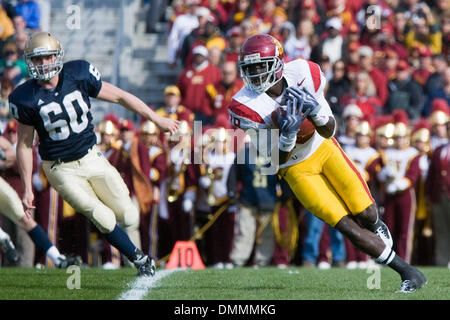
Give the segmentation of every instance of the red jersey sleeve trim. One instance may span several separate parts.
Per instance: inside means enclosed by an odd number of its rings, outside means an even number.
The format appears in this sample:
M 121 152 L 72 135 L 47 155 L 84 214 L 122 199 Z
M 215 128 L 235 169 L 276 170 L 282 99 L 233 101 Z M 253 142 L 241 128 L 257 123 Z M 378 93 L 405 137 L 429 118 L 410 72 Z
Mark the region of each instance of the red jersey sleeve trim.
M 246 106 L 233 99 L 230 104 L 229 109 L 232 112 L 238 116 L 241 117 L 245 118 L 254 122 L 260 123 L 263 124 L 265 123 L 263 119 L 258 113 Z
M 314 85 L 315 92 L 317 92 L 321 84 L 321 72 L 319 67 L 317 64 L 310 61 L 307 61 L 308 63 L 311 75 Z

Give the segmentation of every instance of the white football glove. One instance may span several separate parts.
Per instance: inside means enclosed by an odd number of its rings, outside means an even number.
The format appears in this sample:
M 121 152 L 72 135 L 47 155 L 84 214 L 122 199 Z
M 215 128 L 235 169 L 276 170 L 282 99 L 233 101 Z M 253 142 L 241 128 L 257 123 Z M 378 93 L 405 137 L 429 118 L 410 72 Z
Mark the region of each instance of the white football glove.
M 317 116 L 321 108 L 321 106 L 317 101 L 313 95 L 305 88 L 300 89 L 296 86 L 292 86 L 286 89 L 287 97 L 285 98 L 294 100 L 297 103 L 301 104 L 301 111 L 307 114 L 308 116 L 313 117 Z
M 279 149 L 286 152 L 290 152 L 295 146 L 297 138 L 297 134 L 300 129 L 301 124 L 305 117 L 301 115 L 302 109 L 302 104 L 297 102 L 297 100 L 295 97 L 286 101 L 286 110 L 278 109 L 278 123 L 280 127 L 281 133 L 279 140 Z

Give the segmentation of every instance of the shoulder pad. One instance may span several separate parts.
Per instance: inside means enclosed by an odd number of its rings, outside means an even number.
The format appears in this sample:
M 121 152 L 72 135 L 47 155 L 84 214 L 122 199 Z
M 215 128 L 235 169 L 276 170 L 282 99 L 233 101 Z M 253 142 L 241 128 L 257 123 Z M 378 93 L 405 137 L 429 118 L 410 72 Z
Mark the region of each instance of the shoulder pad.
M 244 130 L 253 129 L 259 129 L 266 128 L 265 122 L 259 114 L 246 106 L 233 99 L 228 109 L 232 125 L 233 125 Z

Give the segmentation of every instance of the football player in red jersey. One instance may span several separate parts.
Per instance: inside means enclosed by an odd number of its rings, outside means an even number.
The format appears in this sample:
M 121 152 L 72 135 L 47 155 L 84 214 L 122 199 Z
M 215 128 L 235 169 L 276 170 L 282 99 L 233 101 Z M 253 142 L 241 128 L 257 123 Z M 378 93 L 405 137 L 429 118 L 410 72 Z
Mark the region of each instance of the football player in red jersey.
M 272 160 L 279 155 L 279 167 L 278 174 L 286 180 L 295 195 L 305 208 L 349 238 L 356 247 L 375 258 L 376 262 L 387 265 L 399 273 L 402 279 L 401 292 L 412 292 L 426 284 L 426 278 L 421 272 L 398 257 L 392 249 L 392 240 L 388 229 L 379 218 L 375 203 L 365 182 L 357 168 L 344 152 L 333 137 L 336 127 L 336 122 L 323 93 L 326 82 L 325 77 L 317 64 L 300 58 L 285 65 L 282 60 L 283 48 L 276 39 L 268 35 L 259 34 L 248 38 L 242 46 L 239 61 L 241 75 L 247 85 L 234 96 L 229 108 L 230 117 L 233 125 L 245 130 L 280 129 L 279 145 L 271 150 Z

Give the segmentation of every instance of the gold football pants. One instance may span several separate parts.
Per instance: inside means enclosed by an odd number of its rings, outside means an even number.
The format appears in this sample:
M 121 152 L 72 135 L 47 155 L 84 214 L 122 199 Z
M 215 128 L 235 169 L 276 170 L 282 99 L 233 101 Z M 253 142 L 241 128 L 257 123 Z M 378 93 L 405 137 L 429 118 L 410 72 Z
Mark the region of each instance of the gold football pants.
M 362 212 L 374 202 L 366 182 L 357 168 L 340 147 L 335 138 L 325 140 L 311 157 L 301 162 L 280 170 L 278 174 L 286 180 L 297 198 L 307 210 L 325 222 L 333 227 L 345 216 L 349 214 L 356 215 Z

